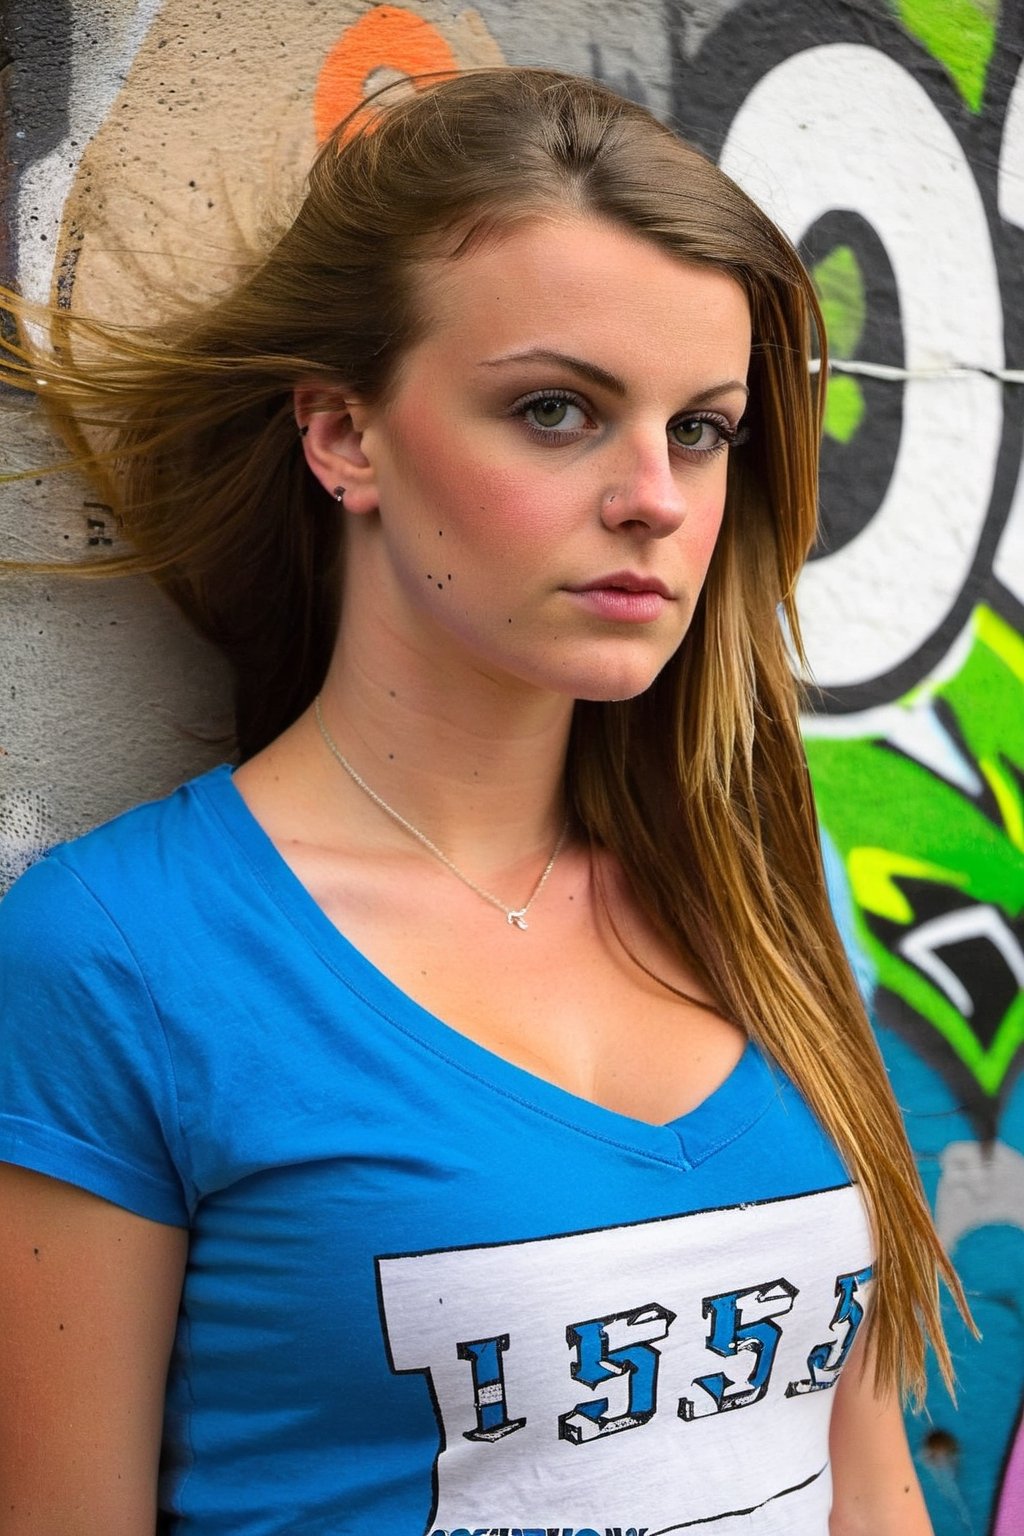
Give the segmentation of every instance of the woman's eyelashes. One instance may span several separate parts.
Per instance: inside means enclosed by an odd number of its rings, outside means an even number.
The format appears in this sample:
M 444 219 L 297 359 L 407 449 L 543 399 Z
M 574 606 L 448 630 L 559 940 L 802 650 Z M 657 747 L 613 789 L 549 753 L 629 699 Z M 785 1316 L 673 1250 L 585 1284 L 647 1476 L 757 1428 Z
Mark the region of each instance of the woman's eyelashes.
M 563 391 L 543 390 L 534 392 L 517 400 L 512 407 L 510 414 L 522 420 L 534 438 L 575 439 L 584 432 L 595 427 L 595 422 L 585 402 L 574 393 Z
M 729 419 L 716 413 L 696 413 L 677 418 L 669 423 L 668 432 L 670 442 L 690 456 L 700 457 L 715 454 L 740 445 L 747 439 L 748 432 L 745 427 L 733 424 Z
M 522 421 L 533 439 L 552 443 L 572 442 L 597 426 L 592 410 L 584 399 L 569 390 L 537 390 L 516 400 L 508 414 Z M 748 431 L 717 412 L 694 412 L 677 417 L 668 424 L 667 431 L 670 445 L 692 460 L 706 459 L 728 448 L 737 446 L 745 440 Z

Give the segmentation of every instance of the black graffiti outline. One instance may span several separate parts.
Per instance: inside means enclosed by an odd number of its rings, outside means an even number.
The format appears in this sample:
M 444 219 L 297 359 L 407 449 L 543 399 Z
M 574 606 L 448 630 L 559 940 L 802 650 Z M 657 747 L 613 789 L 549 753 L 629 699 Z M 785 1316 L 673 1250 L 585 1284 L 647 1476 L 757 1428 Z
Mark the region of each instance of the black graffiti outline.
M 873 48 L 901 66 L 922 87 L 955 136 L 976 183 L 984 208 L 997 274 L 1008 358 L 1024 359 L 1024 232 L 1003 220 L 998 208 L 998 170 L 1007 105 L 1024 52 L 1024 9 L 1002 5 L 992 59 L 1013 60 L 1013 69 L 990 68 L 981 111 L 975 115 L 967 108 L 944 69 L 881 0 L 864 0 L 860 4 L 822 7 L 817 0 L 790 0 L 783 20 L 775 8 L 747 0 L 729 9 L 703 37 L 698 53 L 688 57 L 673 0 L 664 0 L 663 26 L 671 54 L 671 123 L 715 159 L 719 159 L 732 121 L 755 86 L 778 65 L 808 48 L 848 42 Z M 814 696 L 813 707 L 823 713 L 846 714 L 901 697 L 943 658 L 979 602 L 986 601 L 1018 630 L 1024 630 L 1024 605 L 994 576 L 993 563 L 1024 461 L 1024 388 L 1003 385 L 1004 417 L 991 497 L 972 567 L 944 618 L 910 656 L 870 680 L 831 688 Z

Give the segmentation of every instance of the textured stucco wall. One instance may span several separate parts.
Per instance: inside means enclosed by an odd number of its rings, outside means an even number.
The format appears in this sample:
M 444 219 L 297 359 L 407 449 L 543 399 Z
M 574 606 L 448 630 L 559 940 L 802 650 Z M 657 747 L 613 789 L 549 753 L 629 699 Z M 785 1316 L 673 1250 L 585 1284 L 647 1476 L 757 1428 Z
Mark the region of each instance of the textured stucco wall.
M 370 5 L 348 0 L 228 0 L 201 8 L 191 0 L 9 0 L 1 26 L 0 272 L 31 295 L 117 318 L 149 313 L 164 293 L 202 297 L 220 284 L 291 201 L 318 137 L 369 84 L 395 73 L 504 60 L 591 72 L 671 118 L 723 163 L 800 242 L 825 302 L 836 363 L 824 465 L 822 548 L 802 580 L 801 607 L 821 700 L 805 729 L 842 910 L 940 1226 L 968 1286 L 984 1339 L 974 1343 L 951 1321 L 962 1387 L 958 1411 L 937 1384 L 911 1430 L 938 1536 L 1024 1533 L 1024 1450 L 1014 1451 L 1024 1385 L 1024 880 L 1024 70 L 1024 13 L 1004 0 L 634 0 L 598 7 L 575 0 Z M 18 579 L 0 585 L 0 891 L 41 848 L 216 761 L 226 685 L 221 666 L 149 587 Z M 0 488 L 0 548 L 13 558 L 117 549 L 118 529 L 84 484 L 43 477 Z M 36 415 L 0 396 L 0 469 L 49 463 L 55 453 Z

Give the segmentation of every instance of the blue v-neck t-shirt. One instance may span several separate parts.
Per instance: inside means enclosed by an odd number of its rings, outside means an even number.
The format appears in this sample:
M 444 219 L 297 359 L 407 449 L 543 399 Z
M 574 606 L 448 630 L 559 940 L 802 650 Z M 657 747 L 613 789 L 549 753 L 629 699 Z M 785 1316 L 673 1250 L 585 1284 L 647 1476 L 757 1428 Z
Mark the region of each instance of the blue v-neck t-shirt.
M 160 1502 L 172 1536 L 394 1536 L 701 1531 L 718 1536 L 827 1536 L 829 1503 L 828 1432 L 832 1390 L 862 1321 L 871 1286 L 872 1242 L 862 1202 L 841 1161 L 797 1092 L 751 1043 L 724 1083 L 690 1114 L 658 1127 L 592 1104 L 498 1057 L 420 1007 L 347 942 L 284 863 L 221 768 L 47 856 L 24 875 L 0 905 L 0 1158 L 69 1182 L 147 1218 L 190 1229 L 189 1259 L 168 1385 Z

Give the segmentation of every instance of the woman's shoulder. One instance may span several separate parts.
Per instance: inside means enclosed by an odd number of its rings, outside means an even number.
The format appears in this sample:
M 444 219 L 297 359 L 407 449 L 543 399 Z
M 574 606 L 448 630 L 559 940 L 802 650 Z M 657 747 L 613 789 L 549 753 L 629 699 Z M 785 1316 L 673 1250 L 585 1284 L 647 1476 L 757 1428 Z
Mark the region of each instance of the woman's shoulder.
M 173 903 L 176 894 L 194 888 L 199 866 L 208 869 L 225 863 L 218 849 L 228 834 L 218 809 L 232 794 L 229 766 L 223 765 L 183 784 L 168 794 L 125 811 L 105 823 L 73 839 L 51 846 L 17 879 L 0 902 L 0 945 L 27 925 L 37 943 L 49 931 L 71 940 L 88 912 L 103 913 L 117 927 Z
M 79 838 L 53 848 L 23 873 L 0 903 L 0 1158 L 80 1187 L 155 1221 L 186 1224 L 193 1192 L 179 1099 L 175 1047 L 153 978 L 162 956 L 186 951 L 195 905 L 184 905 L 189 883 L 198 888 L 195 850 L 202 844 L 211 813 L 202 804 L 209 775 L 161 800 L 140 807 Z

